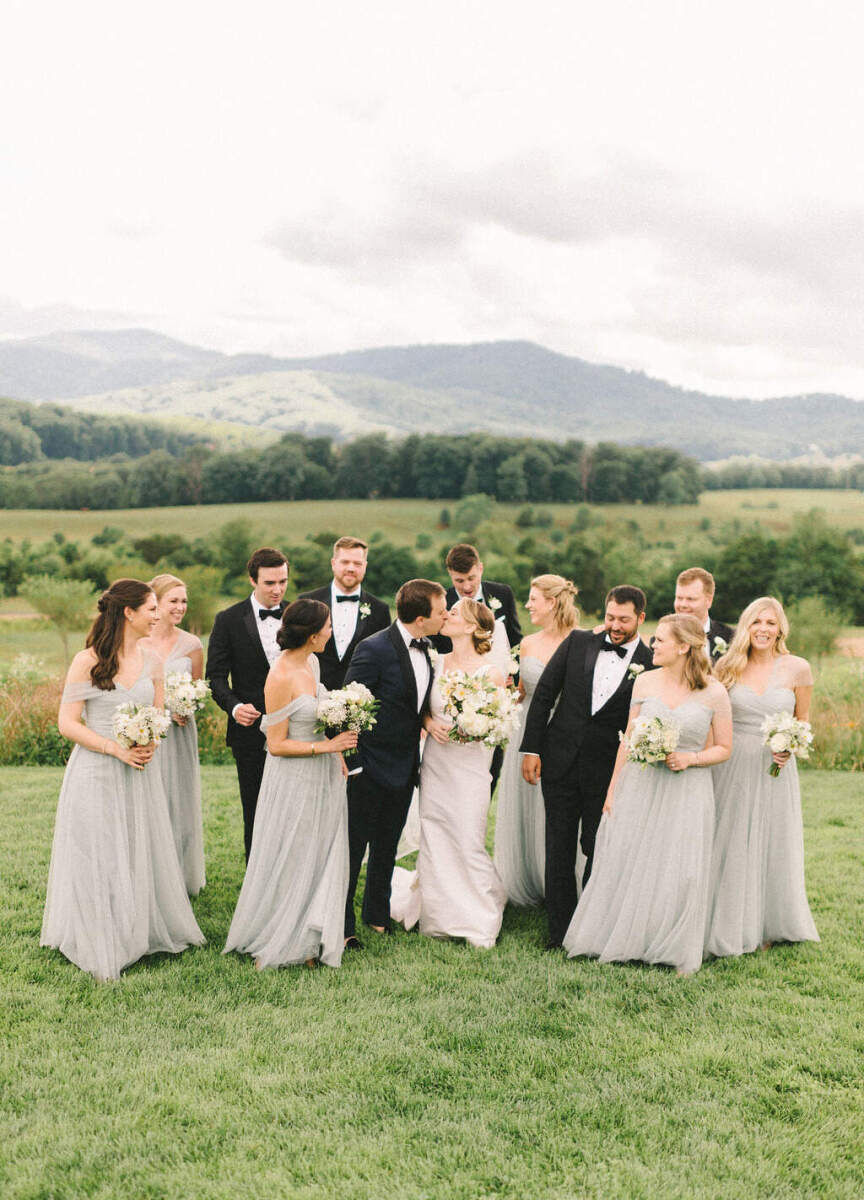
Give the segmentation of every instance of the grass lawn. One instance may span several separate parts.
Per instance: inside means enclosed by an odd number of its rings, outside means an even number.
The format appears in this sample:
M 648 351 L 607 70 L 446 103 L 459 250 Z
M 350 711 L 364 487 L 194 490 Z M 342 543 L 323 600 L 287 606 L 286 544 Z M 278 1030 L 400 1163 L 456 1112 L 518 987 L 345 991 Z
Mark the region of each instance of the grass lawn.
M 134 966 L 117 985 L 101 985 L 37 944 L 60 770 L 9 767 L 0 772 L 0 947 L 3 995 L 0 1064 L 0 1194 L 6 1200 L 68 1200 L 124 1197 L 277 1200 L 282 1197 L 423 1198 L 741 1197 L 860 1197 L 864 1192 L 864 1110 L 860 1090 L 864 1008 L 863 775 L 804 772 L 809 894 L 823 941 L 706 965 L 696 977 L 681 981 L 669 970 L 566 961 L 542 952 L 543 924 L 539 913 L 508 910 L 499 947 L 487 953 L 402 933 L 347 959 L 341 970 L 255 972 L 248 959 L 220 955 L 242 875 L 240 809 L 231 768 L 204 769 L 208 886 L 194 904 L 209 945 L 174 958 L 164 955 Z

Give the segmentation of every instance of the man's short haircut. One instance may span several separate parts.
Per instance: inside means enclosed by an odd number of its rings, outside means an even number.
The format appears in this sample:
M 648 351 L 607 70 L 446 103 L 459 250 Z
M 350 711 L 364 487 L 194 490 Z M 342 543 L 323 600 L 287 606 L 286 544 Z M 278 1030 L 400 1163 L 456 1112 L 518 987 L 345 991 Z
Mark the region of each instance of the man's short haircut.
M 475 546 L 463 543 L 454 545 L 449 551 L 445 561 L 445 565 L 448 571 L 463 574 L 470 572 L 480 561 L 480 556 Z
M 270 547 L 261 547 L 254 551 L 247 564 L 248 575 L 257 582 L 260 569 L 278 567 L 284 565 L 289 566 L 287 558 L 277 549 Z
M 368 551 L 368 543 L 358 538 L 348 535 L 338 537 L 333 546 L 333 558 L 341 550 L 361 549 L 365 552 Z
M 708 571 L 699 567 L 692 567 L 681 572 L 678 576 L 676 582 L 676 586 L 680 584 L 687 585 L 699 581 L 702 583 L 705 594 L 709 596 L 713 596 L 715 589 L 715 581 L 713 575 Z
M 413 623 L 418 617 L 431 617 L 431 606 L 433 597 L 446 595 L 445 590 L 440 583 L 424 579 L 413 579 L 402 585 L 396 595 L 396 609 L 399 620 L 405 625 Z
M 632 604 L 637 615 L 645 613 L 647 605 L 646 595 L 640 588 L 630 585 L 619 585 L 612 588 L 607 594 L 605 604 L 609 605 L 610 599 L 618 604 Z

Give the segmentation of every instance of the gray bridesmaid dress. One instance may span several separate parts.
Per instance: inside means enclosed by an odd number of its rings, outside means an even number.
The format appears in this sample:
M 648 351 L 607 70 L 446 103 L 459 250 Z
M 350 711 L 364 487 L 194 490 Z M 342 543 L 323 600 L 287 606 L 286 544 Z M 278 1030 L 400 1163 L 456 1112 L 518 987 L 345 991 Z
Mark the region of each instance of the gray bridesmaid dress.
M 187 892 L 194 897 L 205 885 L 205 875 L 200 771 L 197 730 L 194 715 L 182 727 L 173 722 L 166 740 L 160 745 L 157 761 L 168 801 L 169 813 L 178 857 L 184 877 Z M 180 631 L 178 641 L 164 662 L 164 673 L 191 672 L 191 654 L 202 647 L 199 639 L 186 631 Z
M 702 962 L 708 898 L 714 818 L 713 782 L 710 768 L 691 768 L 676 774 L 663 765 L 642 766 L 626 763 L 616 785 L 613 813 L 602 817 L 597 837 L 592 873 L 562 943 L 569 956 L 588 955 L 605 962 L 634 960 L 669 965 L 686 974 L 698 970 Z M 703 750 L 715 711 L 705 699 L 689 698 L 671 710 L 657 696 L 646 696 L 640 715 L 673 718 L 680 726 L 679 751 Z M 720 702 L 728 709 L 726 694 L 717 686 Z
M 123 969 L 146 955 L 161 952 L 178 953 L 190 945 L 202 945 L 205 940 L 193 915 L 177 858 L 166 799 L 157 762 L 163 743 L 142 772 L 115 758 L 75 745 L 68 761 L 59 798 L 40 945 L 58 949 L 73 963 L 99 980 L 117 979 Z M 154 698 L 153 671 L 162 672 L 152 660 L 129 690 L 118 684 L 107 692 L 86 683 L 67 685 L 62 702 L 84 701 L 83 719 L 88 728 L 113 741 L 112 720 L 115 710 L 124 703 L 152 704 Z
M 235 950 L 253 955 L 260 967 L 278 967 L 317 958 L 330 967 L 340 966 L 344 943 L 344 914 L 349 875 L 346 786 L 338 754 L 330 753 L 312 757 L 280 757 L 267 754 L 258 800 L 250 859 L 223 953 Z M 263 729 L 289 718 L 288 738 L 311 742 L 324 738 L 316 731 L 317 697 L 306 693 L 261 720 Z M 327 693 L 319 683 L 318 698 Z
M 795 687 L 813 684 L 807 661 L 790 655 L 778 657 L 768 688 L 761 695 L 740 682 L 730 689 L 734 735 L 731 758 L 714 768 L 717 819 L 712 860 L 711 887 L 712 897 L 705 951 L 717 957 L 751 952 L 767 942 L 820 941 L 806 897 L 800 789 L 796 759 L 792 757 L 775 778 L 769 774 L 772 758 L 770 750 L 762 744 L 761 725 L 766 716 L 795 710 Z
M 539 658 L 527 655 L 520 661 L 520 677 L 525 689 L 525 695 L 519 707 L 519 718 L 505 752 L 498 785 L 495 833 L 494 864 L 510 902 L 521 907 L 541 904 L 545 894 L 545 813 L 541 786 L 528 784 L 522 777 L 522 756 L 519 751 L 525 719 L 538 681 L 546 666 Z

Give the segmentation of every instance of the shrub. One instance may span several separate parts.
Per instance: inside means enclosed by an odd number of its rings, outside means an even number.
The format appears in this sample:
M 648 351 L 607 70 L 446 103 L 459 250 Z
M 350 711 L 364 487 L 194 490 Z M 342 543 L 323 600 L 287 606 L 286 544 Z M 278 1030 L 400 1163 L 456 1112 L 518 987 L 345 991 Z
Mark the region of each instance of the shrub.
M 812 660 L 819 660 L 835 650 L 838 627 L 844 623 L 844 615 L 840 614 L 820 597 L 810 595 L 788 608 L 787 613 L 790 624 L 790 633 L 788 644 L 790 651 Z
M 814 734 L 814 742 L 810 757 L 802 766 L 859 771 L 864 770 L 864 663 L 860 660 L 840 659 L 827 663 L 816 672 L 811 718 Z
M 33 608 L 48 618 L 61 638 L 66 664 L 70 661 L 68 638 L 70 633 L 80 633 L 81 628 L 89 625 L 95 613 L 96 599 L 95 590 L 90 582 L 65 579 L 46 574 L 25 578 L 20 589 L 21 594 Z

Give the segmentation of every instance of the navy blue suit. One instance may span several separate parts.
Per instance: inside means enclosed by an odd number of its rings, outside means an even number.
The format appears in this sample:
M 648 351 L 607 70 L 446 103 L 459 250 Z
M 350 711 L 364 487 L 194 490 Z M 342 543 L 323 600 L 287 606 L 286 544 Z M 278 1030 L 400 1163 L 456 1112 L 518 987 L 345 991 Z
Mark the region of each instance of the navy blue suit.
M 355 931 L 353 899 L 366 846 L 369 850 L 362 914 L 365 924 L 389 927 L 390 887 L 396 852 L 418 776 L 422 720 L 428 708 L 433 672 L 429 663 L 427 686 L 418 711 L 417 686 L 409 652 L 396 623 L 358 643 L 346 675 L 346 684 L 357 680 L 366 685 L 379 702 L 374 728 L 360 735 L 358 748 L 362 772 L 349 778 L 348 786 L 350 875 L 346 907 L 345 934 L 350 937 Z

